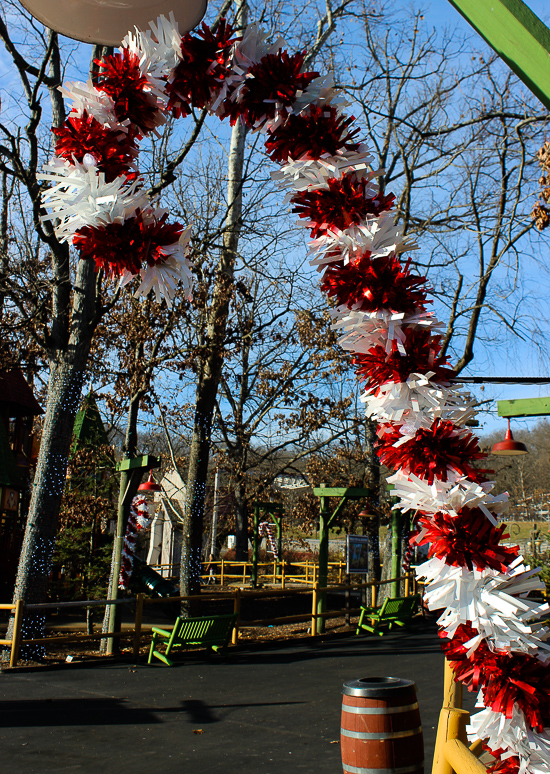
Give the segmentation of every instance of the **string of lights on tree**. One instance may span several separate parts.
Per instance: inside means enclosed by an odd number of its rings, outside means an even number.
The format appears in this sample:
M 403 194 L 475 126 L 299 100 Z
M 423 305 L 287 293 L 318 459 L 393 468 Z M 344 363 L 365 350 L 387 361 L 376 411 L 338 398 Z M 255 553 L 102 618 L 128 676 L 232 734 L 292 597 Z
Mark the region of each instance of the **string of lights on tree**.
M 453 368 L 441 352 L 441 324 L 428 309 L 426 278 L 414 274 L 405 253 L 417 246 L 395 223 L 394 196 L 380 190 L 367 146 L 357 140 L 359 130 L 343 112 L 345 105 L 329 78 L 303 70 L 305 52 L 289 53 L 282 39 L 271 43 L 254 24 L 237 36 L 225 21 L 214 31 L 203 25 L 199 33 L 180 36 L 173 19 L 160 18 L 148 31 L 129 33 L 118 52 L 100 62 L 97 82 L 67 84 L 63 93 L 74 103 L 64 127 L 55 129 L 56 153 L 43 174 L 52 184 L 43 197 L 59 238 L 71 242 L 77 253 L 123 285 L 139 277 L 138 297 L 152 291 L 169 303 L 177 292 L 191 293 L 191 268 L 188 257 L 190 231 L 148 200 L 138 168 L 139 143 L 171 117 L 184 117 L 197 107 L 264 134 L 267 155 L 280 166 L 272 177 L 287 191 L 292 210 L 310 232 L 311 263 L 321 272 L 321 287 L 332 302 L 333 327 L 339 332 L 341 346 L 349 351 L 364 389 L 366 415 L 378 423 L 378 451 L 381 461 L 396 471 L 390 480 L 402 509 L 418 512 L 415 545 L 430 544 L 429 558 L 416 572 L 426 580 L 426 605 L 443 612 L 439 620 L 443 648 L 460 681 L 479 694 L 480 711 L 471 718 L 470 734 L 485 741 L 497 760 L 490 771 L 509 774 L 550 771 L 550 694 L 548 628 L 538 622 L 549 608 L 526 597 L 542 585 L 514 548 L 501 545 L 505 535 L 497 520 L 507 507 L 507 495 L 493 496 L 493 485 L 475 463 L 483 457 L 476 438 L 464 426 L 475 415 L 472 398 L 453 383 Z

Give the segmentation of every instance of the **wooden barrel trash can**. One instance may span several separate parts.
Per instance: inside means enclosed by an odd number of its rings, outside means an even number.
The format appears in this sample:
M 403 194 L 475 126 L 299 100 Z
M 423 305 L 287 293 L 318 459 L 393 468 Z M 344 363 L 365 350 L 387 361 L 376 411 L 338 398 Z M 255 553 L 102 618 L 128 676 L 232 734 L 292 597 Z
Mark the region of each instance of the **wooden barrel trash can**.
M 423 774 L 424 755 L 423 738 L 415 684 L 412 680 L 393 677 L 368 677 L 344 683 L 341 722 L 341 753 L 344 774 Z

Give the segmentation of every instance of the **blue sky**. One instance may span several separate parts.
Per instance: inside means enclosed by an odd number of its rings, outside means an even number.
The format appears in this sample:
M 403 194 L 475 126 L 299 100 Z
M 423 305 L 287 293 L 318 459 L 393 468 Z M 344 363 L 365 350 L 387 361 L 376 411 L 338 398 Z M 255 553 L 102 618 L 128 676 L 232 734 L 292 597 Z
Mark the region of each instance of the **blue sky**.
M 519 340 L 511 343 L 509 348 L 499 352 L 491 358 L 478 349 L 469 373 L 477 375 L 519 376 L 544 376 L 549 373 L 547 363 L 543 362 L 535 351 L 525 348 Z M 540 387 L 513 385 L 495 387 L 488 384 L 482 392 L 476 391 L 479 398 L 488 401 L 488 412 L 479 416 L 484 424 L 482 432 L 490 432 L 504 426 L 503 421 L 496 418 L 496 400 L 550 395 L 550 385 Z M 427 21 L 440 28 L 449 25 L 474 34 L 468 24 L 447 0 L 426 0 L 425 4 Z M 4 50 L 0 54 L 0 88 L 4 91 L 14 91 L 9 87 L 16 81 Z M 75 78 L 77 68 L 87 69 L 91 47 L 74 45 L 74 51 L 76 68 L 66 74 L 71 78 Z M 527 4 L 545 23 L 550 24 L 550 7 L 547 0 L 529 0 Z M 544 295 L 546 282 L 550 288 L 550 277 L 529 277 L 533 287 L 534 297 Z M 485 48 L 485 43 L 479 38 L 479 49 Z M 526 425 L 530 423 L 526 420 L 519 420 L 518 425 Z M 3 106 L 6 112 L 8 99 Z M 537 313 L 536 305 L 532 313 Z M 550 254 L 548 263 L 550 267 Z
M 509 349 L 500 353 L 492 362 L 483 362 L 482 356 L 474 360 L 468 373 L 477 375 L 510 376 L 546 376 L 550 374 L 546 365 L 534 352 L 526 350 L 519 340 L 516 344 L 512 343 Z M 550 384 L 539 386 L 509 385 L 486 385 L 483 391 L 475 390 L 477 397 L 482 400 L 490 401 L 487 407 L 488 411 L 480 414 L 479 418 L 483 425 L 481 433 L 487 433 L 501 429 L 504 433 L 505 421 L 497 417 L 497 408 L 496 401 L 500 399 L 512 399 L 550 396 Z M 450 25 L 471 33 L 472 28 L 447 0 L 431 0 L 429 7 L 430 20 L 436 27 Z M 537 16 L 548 25 L 550 22 L 550 5 L 547 0 L 528 0 L 526 3 Z M 520 419 L 513 421 L 515 427 L 527 427 L 541 420 L 535 419 Z M 487 45 L 480 39 L 480 47 Z M 550 266 L 550 254 L 547 260 Z

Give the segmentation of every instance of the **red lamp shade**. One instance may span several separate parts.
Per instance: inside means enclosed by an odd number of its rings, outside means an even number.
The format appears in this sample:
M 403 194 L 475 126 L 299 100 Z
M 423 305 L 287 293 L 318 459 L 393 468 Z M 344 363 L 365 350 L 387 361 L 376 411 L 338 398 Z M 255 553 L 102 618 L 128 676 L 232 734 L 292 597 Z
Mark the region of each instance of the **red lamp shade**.
M 510 420 L 508 417 L 508 426 L 504 440 L 496 443 L 492 448 L 491 453 L 498 456 L 513 456 L 522 455 L 528 453 L 527 447 L 521 442 L 514 440 L 510 427 Z
M 162 486 L 154 481 L 152 474 L 150 470 L 148 480 L 139 486 L 137 491 L 144 494 L 158 492 L 162 492 Z
M 146 30 L 150 21 L 155 20 L 161 15 L 168 17 L 173 10 L 181 35 L 192 29 L 201 21 L 206 11 L 207 0 L 123 0 L 123 2 L 112 3 L 101 0 L 21 0 L 22 5 L 37 19 L 46 26 L 68 37 L 85 42 L 110 46 L 118 46 L 129 30 L 133 30 L 135 25 L 142 30 Z

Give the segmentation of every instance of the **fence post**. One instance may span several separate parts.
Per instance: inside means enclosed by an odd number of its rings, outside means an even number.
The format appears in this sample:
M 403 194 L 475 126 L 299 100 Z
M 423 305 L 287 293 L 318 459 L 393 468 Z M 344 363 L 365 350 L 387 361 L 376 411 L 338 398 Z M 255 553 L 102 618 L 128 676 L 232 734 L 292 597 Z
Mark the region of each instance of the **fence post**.
M 10 656 L 10 667 L 15 667 L 17 663 L 19 652 L 21 636 L 21 632 L 23 617 L 23 612 L 24 604 L 23 600 L 17 600 L 15 607 L 14 623 Z
M 273 583 L 274 587 L 276 585 L 277 571 L 277 564 L 276 559 L 274 556 L 273 567 Z
M 247 566 L 247 562 L 243 562 L 243 579 L 242 581 L 244 586 L 246 584 Z
M 240 617 L 241 601 L 241 595 L 242 589 L 238 587 L 235 591 L 234 606 L 234 613 L 237 613 L 238 616 L 236 620 L 231 639 L 232 645 L 236 645 L 238 640 L 239 628 Z
M 136 609 L 133 642 L 133 657 L 136 662 L 139 660 L 141 637 L 141 633 L 143 613 L 143 607 L 144 593 L 137 593 Z
M 405 581 L 404 596 L 408 598 L 409 594 L 410 588 L 409 590 L 410 582 L 410 574 L 405 575 Z
M 286 586 L 285 579 L 285 561 L 283 560 L 281 564 L 281 589 L 285 589 L 285 584 Z
M 315 582 L 312 589 L 312 609 L 311 632 L 311 636 L 316 636 L 317 632 L 317 614 L 318 592 L 319 586 L 318 582 Z M 314 568 L 315 571 L 315 565 Z
M 370 606 L 372 607 L 376 607 L 377 599 L 377 586 L 376 582 L 373 582 L 371 586 L 371 598 L 370 602 L 371 602 Z
M 220 586 L 223 586 L 224 584 L 224 560 L 223 557 L 221 561 L 220 580 Z

